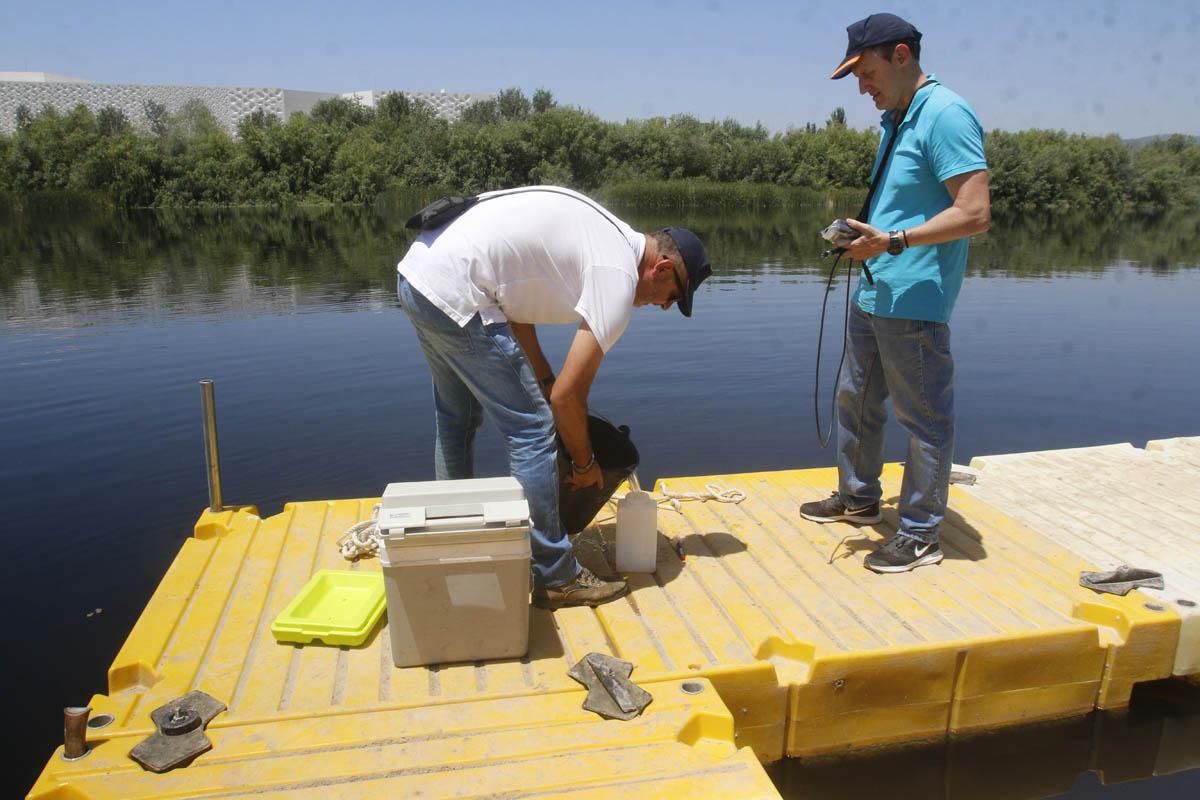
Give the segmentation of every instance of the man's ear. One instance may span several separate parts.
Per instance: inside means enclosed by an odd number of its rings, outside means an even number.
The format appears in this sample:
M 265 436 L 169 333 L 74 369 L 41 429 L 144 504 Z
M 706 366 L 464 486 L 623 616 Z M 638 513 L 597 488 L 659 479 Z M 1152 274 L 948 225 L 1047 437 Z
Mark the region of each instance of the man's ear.
M 907 44 L 901 43 L 895 46 L 893 53 L 893 59 L 899 67 L 905 65 L 912 57 L 912 53 Z

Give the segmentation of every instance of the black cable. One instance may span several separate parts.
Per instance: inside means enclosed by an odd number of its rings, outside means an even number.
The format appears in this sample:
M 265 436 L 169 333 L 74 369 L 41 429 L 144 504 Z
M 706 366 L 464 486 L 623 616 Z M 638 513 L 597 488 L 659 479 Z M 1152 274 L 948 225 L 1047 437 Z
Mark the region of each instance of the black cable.
M 816 360 L 813 398 L 814 406 L 814 416 L 820 448 L 827 447 L 831 438 L 836 419 L 837 390 L 846 355 L 848 342 L 848 323 L 850 303 L 850 289 L 853 259 L 847 259 L 846 297 L 843 327 L 843 343 L 841 356 L 835 376 L 831 401 L 831 411 L 828 433 L 822 434 L 819 413 L 819 393 L 820 365 L 827 303 L 833 280 L 844 251 L 838 247 L 826 284 L 821 311 Z

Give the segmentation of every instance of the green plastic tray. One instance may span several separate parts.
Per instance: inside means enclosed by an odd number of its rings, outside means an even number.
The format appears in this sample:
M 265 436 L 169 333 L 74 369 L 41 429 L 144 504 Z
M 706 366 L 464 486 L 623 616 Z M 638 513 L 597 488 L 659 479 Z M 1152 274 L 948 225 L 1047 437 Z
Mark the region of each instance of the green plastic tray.
M 319 570 L 306 584 L 274 621 L 270 629 L 278 642 L 307 643 L 317 640 L 329 645 L 356 646 L 363 643 L 379 620 L 386 606 L 383 576 L 377 572 L 359 572 L 340 570 Z

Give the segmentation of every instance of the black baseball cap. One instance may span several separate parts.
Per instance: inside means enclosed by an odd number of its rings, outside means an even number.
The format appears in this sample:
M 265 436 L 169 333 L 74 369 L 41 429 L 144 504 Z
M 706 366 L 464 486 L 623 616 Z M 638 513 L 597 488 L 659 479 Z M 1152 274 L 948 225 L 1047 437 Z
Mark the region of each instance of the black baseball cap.
M 683 258 L 685 270 L 688 278 L 684 293 L 677 303 L 680 312 L 686 317 L 691 317 L 693 296 L 696 289 L 712 272 L 711 265 L 703 244 L 697 235 L 688 229 L 676 227 L 668 227 L 661 230 L 670 236 Z
M 888 13 L 881 13 L 871 15 L 847 26 L 848 44 L 844 60 L 830 77 L 838 80 L 849 74 L 864 50 L 873 46 L 910 39 L 919 42 L 922 35 L 913 25 L 898 16 Z

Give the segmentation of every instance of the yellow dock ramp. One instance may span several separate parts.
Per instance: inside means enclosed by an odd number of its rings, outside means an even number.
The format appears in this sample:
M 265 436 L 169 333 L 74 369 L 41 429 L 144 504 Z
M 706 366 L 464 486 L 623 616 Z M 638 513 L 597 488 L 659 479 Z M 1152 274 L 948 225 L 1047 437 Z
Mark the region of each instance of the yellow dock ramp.
M 1105 571 L 1128 565 L 1161 572 L 1165 588 L 1141 590 L 1178 614 L 1183 622 L 1173 668 L 1175 675 L 1200 674 L 1200 538 L 1200 480 L 1200 436 L 1148 442 L 1144 450 L 1126 444 L 1053 451 L 978 457 L 969 466 L 978 473 L 978 482 L 966 491 L 984 501 L 1012 509 L 1013 517 Z
M 1173 611 L 1148 609 L 1145 595 L 1101 596 L 1078 586 L 1078 571 L 1092 566 L 993 507 L 954 488 L 942 542 L 947 561 L 908 574 L 881 576 L 862 569 L 861 554 L 896 527 L 895 509 L 885 509 L 885 523 L 868 529 L 810 523 L 797 516 L 798 503 L 824 496 L 836 480 L 834 470 L 822 469 L 668 480 L 672 491 L 700 491 L 710 482 L 746 490 L 742 504 L 690 503 L 659 515 L 661 533 L 684 542 L 684 563 L 661 536 L 657 573 L 631 576 L 629 597 L 596 609 L 532 610 L 529 654 L 524 659 L 397 669 L 392 665 L 389 635 L 381 626 L 361 648 L 279 644 L 270 636 L 270 623 L 317 569 L 347 567 L 335 544 L 340 534 L 370 513 L 376 499 L 293 503 L 263 520 L 251 508 L 203 515 L 111 666 L 108 694 L 92 698 L 94 713 L 113 713 L 115 723 L 89 736 L 101 743 L 82 761 L 66 763 L 55 753 L 31 797 L 166 796 L 154 788 L 211 777 L 170 796 L 203 796 L 203 786 L 239 787 L 258 769 L 285 777 L 303 774 L 306 792 L 335 780 L 377 791 L 408 792 L 409 780 L 430 781 L 430 796 L 471 796 L 477 773 L 455 766 L 466 740 L 478 741 L 472 765 L 528 745 L 519 756 L 495 758 L 525 777 L 491 793 L 559 794 L 564 751 L 578 755 L 571 785 L 607 786 L 659 776 L 719 797 L 727 769 L 731 796 L 766 791 L 747 771 L 747 746 L 762 762 L 1071 715 L 1127 703 L 1133 683 L 1170 676 L 1181 622 Z M 185 769 L 161 776 L 144 773 L 125 756 L 150 729 L 149 711 L 196 688 L 229 705 L 208 727 L 215 747 Z M 645 717 L 634 723 L 600 722 L 579 708 L 582 696 L 566 669 L 593 650 L 634 662 L 633 680 L 656 696 Z M 681 698 L 669 687 L 687 679 L 705 681 L 707 712 L 685 711 L 659 724 Z M 587 564 L 611 553 L 611 522 L 585 531 L 577 545 Z M 701 737 L 686 716 L 729 720 L 729 739 L 709 725 Z M 901 471 L 885 469 L 885 497 L 893 506 Z M 461 731 L 427 742 L 418 755 L 407 748 L 434 730 Z M 379 570 L 372 558 L 351 565 L 355 570 Z M 650 793 L 671 797 L 670 783 Z M 381 748 L 401 760 L 376 758 Z

